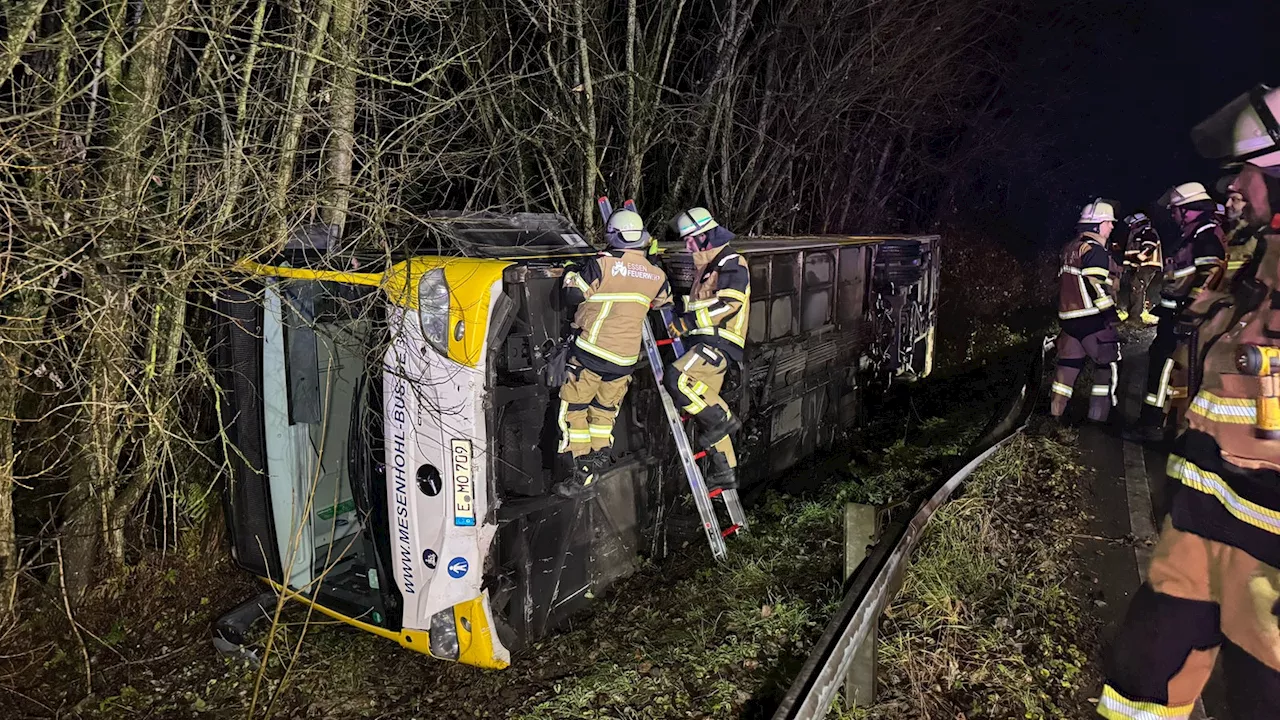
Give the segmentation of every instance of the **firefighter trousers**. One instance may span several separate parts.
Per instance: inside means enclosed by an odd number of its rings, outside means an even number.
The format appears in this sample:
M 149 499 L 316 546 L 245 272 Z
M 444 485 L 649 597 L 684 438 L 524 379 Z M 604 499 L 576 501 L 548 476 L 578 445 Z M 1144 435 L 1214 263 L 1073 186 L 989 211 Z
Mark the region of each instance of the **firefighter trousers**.
M 1095 367 L 1090 396 L 1088 415 L 1090 420 L 1105 422 L 1116 401 L 1116 386 L 1119 378 L 1118 365 L 1120 358 L 1119 337 L 1114 329 L 1107 328 L 1078 339 L 1062 331 L 1057 338 L 1057 366 L 1052 391 L 1051 413 L 1055 418 L 1063 415 L 1074 392 L 1074 385 L 1087 360 L 1093 360 Z
M 704 429 L 715 424 L 725 423 L 732 415 L 728 405 L 719 393 L 731 361 L 722 351 L 704 343 L 698 343 L 675 361 L 664 377 L 664 381 L 673 398 L 682 409 L 697 418 Z M 729 468 L 735 468 L 737 464 L 736 454 L 730 437 L 726 435 L 713 442 L 711 449 L 723 456 Z
M 1172 314 L 1160 316 L 1155 336 L 1148 351 L 1149 361 L 1146 393 L 1140 415 L 1140 425 L 1159 426 L 1163 424 L 1165 412 L 1169 404 L 1172 375 L 1174 368 L 1173 354 L 1177 343 L 1176 332 L 1176 317 Z
M 1097 713 L 1112 720 L 1188 718 L 1220 655 L 1232 719 L 1259 720 L 1280 715 L 1280 588 L 1280 571 L 1263 563 L 1240 549 L 1178 530 L 1167 520 L 1151 563 L 1148 580 L 1135 595 L 1105 668 L 1106 682 Z
M 1158 290 L 1158 285 L 1152 282 L 1160 272 L 1158 267 L 1146 266 L 1140 266 L 1131 270 L 1127 310 L 1131 322 L 1137 322 L 1142 312 L 1150 308 L 1154 303 L 1151 294 L 1153 287 Z
M 631 380 L 630 374 L 607 379 L 571 359 L 567 366 L 567 377 L 560 389 L 560 401 L 558 420 L 561 436 L 559 452 L 569 451 L 574 457 L 580 457 L 592 451 L 612 447 L 614 422 Z

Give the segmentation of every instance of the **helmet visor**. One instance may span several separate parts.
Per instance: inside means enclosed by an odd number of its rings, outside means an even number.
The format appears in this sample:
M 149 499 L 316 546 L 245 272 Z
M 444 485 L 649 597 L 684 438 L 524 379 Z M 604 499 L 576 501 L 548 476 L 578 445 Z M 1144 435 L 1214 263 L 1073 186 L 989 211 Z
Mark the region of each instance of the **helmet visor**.
M 1204 158 L 1228 161 L 1235 160 L 1249 160 L 1277 149 L 1280 137 L 1280 125 L 1266 103 L 1267 88 L 1260 86 L 1239 96 L 1195 127 L 1191 133 L 1191 138 L 1198 153 Z M 1248 120 L 1257 128 L 1255 132 L 1241 132 L 1241 123 Z

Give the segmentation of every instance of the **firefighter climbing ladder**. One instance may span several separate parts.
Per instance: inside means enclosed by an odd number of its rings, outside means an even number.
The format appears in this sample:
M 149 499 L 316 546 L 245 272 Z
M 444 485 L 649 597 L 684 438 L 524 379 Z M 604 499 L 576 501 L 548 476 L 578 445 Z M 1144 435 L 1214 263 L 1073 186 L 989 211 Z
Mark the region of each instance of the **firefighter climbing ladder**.
M 706 456 L 706 451 L 693 452 L 679 412 L 664 384 L 664 366 L 650 322 L 646 319 L 642 326 L 643 343 L 655 380 L 656 387 L 671 431 L 714 558 L 719 561 L 727 558 L 727 551 L 724 538 L 748 527 L 736 488 L 708 490 L 697 461 Z M 724 502 L 730 518 L 730 526 L 720 530 L 719 518 L 712 500 L 718 497 Z M 608 197 L 601 197 L 598 202 L 600 211 L 606 223 L 612 212 L 612 207 Z M 669 340 L 677 357 L 684 355 L 681 339 L 674 337 Z M 664 325 L 670 325 L 670 309 L 663 309 L 662 314 Z M 633 202 L 629 200 L 623 206 L 631 210 L 635 209 Z

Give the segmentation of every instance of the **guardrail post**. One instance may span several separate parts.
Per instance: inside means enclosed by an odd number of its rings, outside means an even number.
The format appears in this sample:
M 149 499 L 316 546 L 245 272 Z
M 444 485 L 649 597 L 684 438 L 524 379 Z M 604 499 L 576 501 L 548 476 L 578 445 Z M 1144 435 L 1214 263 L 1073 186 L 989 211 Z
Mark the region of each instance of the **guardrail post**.
M 875 506 L 847 502 L 845 509 L 845 580 L 851 578 L 866 557 L 870 548 L 879 538 L 879 511 Z M 844 683 L 845 708 L 851 709 L 856 705 L 866 706 L 874 702 L 876 686 L 877 623 L 873 623 L 865 640 L 857 649 Z

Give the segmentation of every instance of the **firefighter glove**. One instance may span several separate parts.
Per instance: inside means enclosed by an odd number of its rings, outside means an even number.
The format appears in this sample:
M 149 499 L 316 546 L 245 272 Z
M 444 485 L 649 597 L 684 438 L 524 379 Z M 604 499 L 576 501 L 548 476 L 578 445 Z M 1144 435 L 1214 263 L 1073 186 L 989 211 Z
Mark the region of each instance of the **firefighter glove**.
M 674 338 L 687 334 L 697 326 L 688 315 L 678 315 L 673 318 L 667 327 L 669 336 Z

